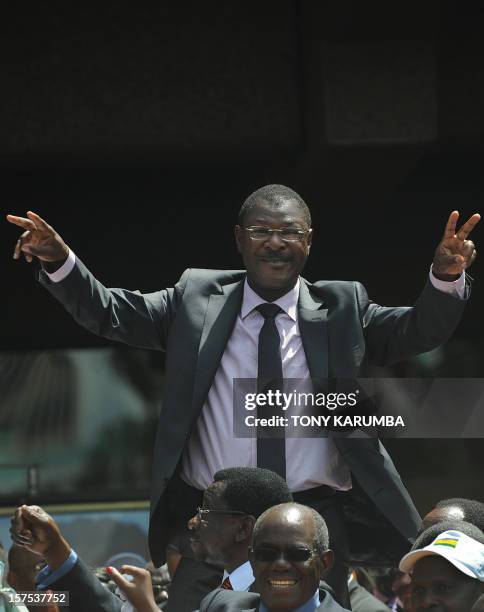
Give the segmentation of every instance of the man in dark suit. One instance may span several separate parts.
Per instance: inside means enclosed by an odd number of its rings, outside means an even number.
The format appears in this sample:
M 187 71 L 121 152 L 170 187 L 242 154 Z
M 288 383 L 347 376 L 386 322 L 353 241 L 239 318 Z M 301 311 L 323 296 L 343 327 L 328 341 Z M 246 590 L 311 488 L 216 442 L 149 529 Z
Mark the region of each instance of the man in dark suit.
M 252 545 L 249 556 L 255 578 L 254 593 L 243 593 L 219 589 L 207 595 L 201 603 L 200 612 L 211 612 L 237 610 L 256 610 L 262 612 L 292 611 L 311 612 L 318 610 L 332 612 L 343 612 L 347 608 L 342 608 L 333 598 L 328 591 L 319 588 L 320 583 L 327 575 L 332 566 L 334 559 L 333 551 L 329 550 L 329 535 L 324 519 L 312 508 L 293 503 L 277 505 L 263 513 L 254 526 Z
M 164 397 L 154 456 L 149 545 L 154 563 L 161 564 L 171 530 L 182 529 L 216 470 L 238 465 L 256 465 L 273 469 L 285 477 L 297 501 L 316 507 L 327 519 L 338 558 L 348 557 L 347 536 L 349 531 L 352 559 L 358 563 L 371 549 L 377 556 L 384 543 L 388 562 L 399 560 L 414 536 L 421 520 L 385 449 L 377 439 L 333 438 L 287 438 L 282 446 L 276 441 L 263 442 L 233 437 L 232 380 L 236 378 L 261 379 L 272 364 L 281 378 L 350 379 L 357 377 L 367 363 L 386 365 L 438 346 L 451 335 L 461 316 L 469 290 L 464 271 L 475 259 L 475 249 L 468 236 L 481 217 L 474 215 L 457 231 L 458 211 L 451 213 L 443 237 L 436 250 L 429 280 L 413 308 L 385 308 L 371 302 L 360 283 L 331 281 L 308 282 L 300 276 L 312 244 L 310 211 L 297 193 L 281 185 L 271 185 L 255 191 L 242 206 L 234 235 L 246 269 L 238 271 L 187 270 L 175 287 L 150 294 L 105 288 L 85 267 L 50 226 L 32 211 L 24 218 L 9 215 L 7 219 L 25 230 L 15 246 L 14 258 L 38 259 L 43 265 L 38 280 L 63 304 L 77 321 L 92 332 L 114 340 L 167 352 Z M 337 563 L 338 577 L 330 576 L 337 592 L 346 591 L 347 569 Z M 342 525 L 340 508 L 345 490 L 345 510 L 351 521 Z M 366 526 L 350 530 L 353 523 L 363 518 Z M 279 343 L 278 355 L 269 352 Z

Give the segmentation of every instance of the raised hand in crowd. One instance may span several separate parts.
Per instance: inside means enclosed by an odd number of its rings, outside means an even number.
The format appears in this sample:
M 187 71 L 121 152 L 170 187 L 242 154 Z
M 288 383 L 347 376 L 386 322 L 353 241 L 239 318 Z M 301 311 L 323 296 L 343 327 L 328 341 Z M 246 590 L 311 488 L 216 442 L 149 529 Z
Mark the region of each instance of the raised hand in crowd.
M 136 610 L 138 612 L 159 612 L 159 609 L 154 599 L 151 574 L 148 570 L 129 565 L 123 565 L 120 572 L 113 567 L 106 568 L 112 579 L 123 592 L 128 600 Z M 131 581 L 124 577 L 123 574 L 131 575 L 132 579 Z
M 27 262 L 31 263 L 35 256 L 48 272 L 53 272 L 61 266 L 66 260 L 69 254 L 69 249 L 60 236 L 50 225 L 34 212 L 28 211 L 26 217 L 21 217 L 9 214 L 6 218 L 9 222 L 22 228 L 25 230 L 21 235 L 17 241 L 14 250 L 13 259 L 19 259 L 23 253 Z
M 51 569 L 54 570 L 65 562 L 71 552 L 71 548 L 62 535 L 57 524 L 51 516 L 38 506 L 31 506 L 23 505 L 16 509 L 14 516 L 11 521 L 10 533 L 14 543 L 27 549 L 40 554 L 44 557 Z
M 441 280 L 448 281 L 454 280 L 473 263 L 476 257 L 476 250 L 473 242 L 467 239 L 469 235 L 481 218 L 479 214 L 473 214 L 462 226 L 457 232 L 456 227 L 459 216 L 459 211 L 453 211 L 450 215 L 445 228 L 443 237 L 436 250 L 434 256 L 432 270 L 434 275 Z

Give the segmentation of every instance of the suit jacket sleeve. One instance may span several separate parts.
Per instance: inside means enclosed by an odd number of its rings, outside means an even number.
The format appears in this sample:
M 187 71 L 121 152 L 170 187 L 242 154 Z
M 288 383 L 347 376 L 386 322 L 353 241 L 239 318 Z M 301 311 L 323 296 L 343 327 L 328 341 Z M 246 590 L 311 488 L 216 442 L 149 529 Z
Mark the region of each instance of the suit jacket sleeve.
M 116 288 L 111 289 L 107 288 L 95 278 L 77 257 L 76 265 L 69 275 L 60 282 L 54 284 L 41 269 L 38 274 L 38 280 L 52 295 L 58 299 L 78 323 L 96 335 L 143 348 L 165 350 L 169 327 L 182 297 L 190 271 L 186 271 L 175 287 L 147 294 Z
M 445 342 L 451 336 L 459 321 L 470 292 L 470 284 L 466 278 L 466 299 L 460 299 L 436 289 L 428 279 L 422 293 L 413 307 L 384 307 L 369 301 L 366 291 L 361 284 L 355 283 L 356 295 L 365 336 L 366 348 L 369 361 L 377 365 L 388 365 L 405 359 L 413 355 L 432 350 Z
M 69 591 L 69 608 L 70 612 L 101 612 L 120 612 L 122 605 L 122 601 L 101 583 L 79 558 L 72 570 L 51 585 L 49 586 L 55 591 Z

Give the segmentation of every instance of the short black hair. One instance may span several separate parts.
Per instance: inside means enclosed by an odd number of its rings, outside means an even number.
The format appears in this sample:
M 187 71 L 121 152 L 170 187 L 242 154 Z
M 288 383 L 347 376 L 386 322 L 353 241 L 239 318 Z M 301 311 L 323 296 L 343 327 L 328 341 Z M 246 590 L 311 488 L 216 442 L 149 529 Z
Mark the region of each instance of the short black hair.
M 309 513 L 313 518 L 315 530 L 313 545 L 320 557 L 329 547 L 329 535 L 326 523 L 323 517 L 313 508 L 293 502 L 281 504 L 276 508 L 284 509 L 282 508 L 286 506 L 299 509 L 303 512 Z M 266 518 L 275 508 L 270 508 L 261 514 L 254 527 L 252 539 L 254 543 L 259 533 L 261 526 Z
M 218 471 L 214 476 L 214 482 L 225 484 L 221 494 L 230 510 L 239 510 L 253 516 L 257 519 L 264 511 L 275 505 L 292 501 L 292 495 L 284 479 L 270 470 L 256 467 L 233 467 Z
M 484 503 L 476 500 L 461 498 L 451 498 L 449 499 L 445 499 L 438 502 L 435 507 L 439 509 L 455 506 L 462 510 L 464 517 L 464 521 L 477 526 L 482 531 L 484 531 Z
M 451 520 L 447 520 L 433 525 L 424 530 L 416 539 L 411 549 L 412 551 L 421 549 L 429 545 L 441 534 L 446 531 L 452 530 L 461 532 L 484 545 L 484 534 L 477 526 L 465 521 Z
M 288 202 L 292 202 L 296 204 L 302 213 L 308 226 L 311 227 L 311 215 L 308 207 L 300 195 L 290 188 L 283 185 L 275 184 L 269 184 L 258 189 L 248 196 L 240 209 L 238 221 L 240 226 L 244 226 L 244 220 L 247 215 L 256 205 L 262 201 L 268 202 L 276 208 Z

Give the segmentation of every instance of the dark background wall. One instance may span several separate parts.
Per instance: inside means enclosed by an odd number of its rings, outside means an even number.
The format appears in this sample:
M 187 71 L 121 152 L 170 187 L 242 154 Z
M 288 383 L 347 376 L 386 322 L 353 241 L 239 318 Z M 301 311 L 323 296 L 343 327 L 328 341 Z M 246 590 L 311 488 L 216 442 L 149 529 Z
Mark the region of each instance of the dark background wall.
M 10 5 L 2 14 L 0 51 L 3 95 L 0 100 L 0 180 L 4 213 L 24 214 L 30 208 L 45 217 L 105 284 L 149 291 L 174 284 L 185 266 L 239 268 L 232 232 L 238 209 L 248 193 L 268 182 L 288 184 L 300 192 L 312 209 L 316 241 L 306 272 L 307 277 L 357 279 L 364 282 L 374 300 L 387 304 L 411 304 L 425 280 L 432 255 L 450 211 L 456 208 L 466 217 L 483 208 L 484 58 L 484 7 L 433 0 L 412 4 L 267 0 L 263 2 L 155 3 L 142 4 L 106 2 L 78 7 L 61 1 Z M 108 344 L 78 328 L 32 279 L 32 266 L 9 260 L 18 231 L 4 222 L 0 229 L 4 296 L 0 313 L 2 350 L 21 350 L 102 346 Z M 479 259 L 472 271 L 476 279 L 473 298 L 457 334 L 458 345 L 447 369 L 447 375 L 482 376 L 483 304 Z M 475 446 L 449 447 L 445 455 L 462 457 L 457 476 L 482 457 Z M 411 474 L 418 478 L 417 463 L 397 449 Z M 475 355 L 463 368 L 462 351 Z M 437 478 L 439 464 L 428 467 Z M 483 241 L 480 227 L 473 238 Z

